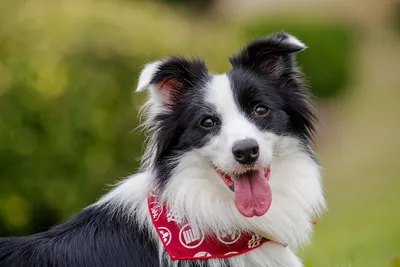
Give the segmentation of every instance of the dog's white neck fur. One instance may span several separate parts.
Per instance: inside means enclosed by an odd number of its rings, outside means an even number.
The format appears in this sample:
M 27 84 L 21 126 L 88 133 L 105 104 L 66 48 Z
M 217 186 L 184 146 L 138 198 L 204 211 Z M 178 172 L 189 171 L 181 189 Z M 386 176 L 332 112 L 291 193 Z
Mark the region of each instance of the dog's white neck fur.
M 261 231 L 268 232 L 277 239 L 288 243 L 289 247 L 285 248 L 273 242 L 268 242 L 261 247 L 243 255 L 229 258 L 230 266 L 302 266 L 301 262 L 292 251 L 297 249 L 300 245 L 308 242 L 312 228 L 310 221 L 313 216 L 318 216 L 325 207 L 318 166 L 308 153 L 303 150 L 297 139 L 288 137 L 281 137 L 276 148 L 278 153 L 271 163 L 272 168 L 270 182 L 273 198 L 271 207 L 263 217 L 244 218 L 237 210 L 234 205 L 233 194 L 229 190 L 221 191 L 220 186 L 216 186 L 215 181 L 223 183 L 212 168 L 198 156 L 195 150 L 182 161 L 174 171 L 170 184 L 166 186 L 161 198 L 172 207 L 176 213 L 184 215 L 191 223 L 205 230 L 221 230 L 229 228 L 253 231 Z M 139 220 L 141 226 L 152 228 L 150 217 L 147 208 L 147 196 L 151 189 L 154 179 L 151 171 L 145 171 L 128 178 L 101 199 L 95 205 L 107 203 L 112 207 L 123 206 L 128 213 Z M 214 259 L 209 262 L 212 266 L 224 266 L 223 260 Z M 158 240 L 157 233 L 153 231 L 154 238 Z M 160 256 L 163 249 L 160 242 Z

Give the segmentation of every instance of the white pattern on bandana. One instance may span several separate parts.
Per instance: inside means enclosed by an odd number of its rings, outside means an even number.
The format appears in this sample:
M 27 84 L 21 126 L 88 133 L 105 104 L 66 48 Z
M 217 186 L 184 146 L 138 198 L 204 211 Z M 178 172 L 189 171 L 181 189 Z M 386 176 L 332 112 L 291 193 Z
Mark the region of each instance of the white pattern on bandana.
M 219 241 L 225 244 L 232 244 L 238 241 L 241 236 L 241 232 L 236 230 L 228 229 L 229 230 L 220 231 L 217 233 L 217 237 Z
M 259 246 L 261 241 L 262 241 L 262 237 L 256 234 L 253 234 L 251 239 L 248 242 L 248 248 L 253 248 Z

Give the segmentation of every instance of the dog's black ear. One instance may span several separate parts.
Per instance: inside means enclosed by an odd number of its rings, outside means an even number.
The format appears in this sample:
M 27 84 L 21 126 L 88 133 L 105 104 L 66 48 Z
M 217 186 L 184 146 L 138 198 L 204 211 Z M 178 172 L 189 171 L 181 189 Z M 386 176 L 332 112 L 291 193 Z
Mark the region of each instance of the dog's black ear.
M 189 60 L 182 57 L 169 57 L 169 58 L 147 64 L 143 69 L 139 77 L 138 85 L 136 91 L 138 92 L 148 90 L 149 92 L 149 99 L 153 108 L 157 108 L 161 111 L 166 110 L 174 103 L 179 100 L 179 97 L 185 89 L 190 88 L 206 76 L 208 72 L 204 62 L 196 59 L 192 60 Z
M 286 33 L 277 33 L 263 38 L 255 39 L 246 46 L 236 55 L 229 58 L 229 60 L 233 67 L 243 68 L 263 74 L 267 75 L 272 78 L 279 78 L 286 73 L 292 72 L 294 67 L 293 53 L 300 51 L 306 48 L 305 44 L 304 44 L 295 37 Z

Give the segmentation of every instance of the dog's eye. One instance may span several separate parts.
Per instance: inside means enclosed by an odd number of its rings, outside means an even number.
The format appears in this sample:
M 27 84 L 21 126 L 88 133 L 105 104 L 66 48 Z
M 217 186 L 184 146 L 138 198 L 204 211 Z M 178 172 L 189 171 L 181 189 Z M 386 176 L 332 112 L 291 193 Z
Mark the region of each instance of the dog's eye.
M 206 117 L 201 120 L 200 125 L 204 128 L 210 128 L 214 127 L 216 123 L 214 119 L 210 117 Z
M 265 116 L 269 111 L 269 110 L 266 106 L 262 105 L 257 105 L 254 109 L 254 115 L 259 116 Z

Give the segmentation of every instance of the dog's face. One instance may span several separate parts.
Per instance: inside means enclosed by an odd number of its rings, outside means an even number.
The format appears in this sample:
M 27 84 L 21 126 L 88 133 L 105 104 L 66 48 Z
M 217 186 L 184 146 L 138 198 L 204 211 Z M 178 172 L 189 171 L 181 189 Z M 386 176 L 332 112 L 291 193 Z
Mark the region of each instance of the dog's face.
M 233 68 L 227 73 L 220 75 L 209 74 L 204 63 L 198 60 L 189 60 L 179 57 L 173 57 L 146 65 L 140 76 L 138 90 L 149 89 L 149 122 L 152 126 L 153 140 L 149 151 L 152 164 L 162 185 L 167 183 L 175 166 L 186 157 L 200 158 L 208 164 L 207 168 L 215 170 L 217 179 L 222 179 L 226 187 L 233 191 L 235 204 L 240 213 L 246 217 L 261 216 L 266 213 L 270 206 L 272 198 L 268 179 L 272 160 L 276 152 L 276 145 L 280 137 L 290 135 L 308 143 L 312 133 L 314 116 L 302 83 L 298 78 L 298 72 L 294 64 L 292 54 L 306 47 L 294 37 L 287 34 L 276 34 L 250 43 L 238 54 L 229 58 Z

